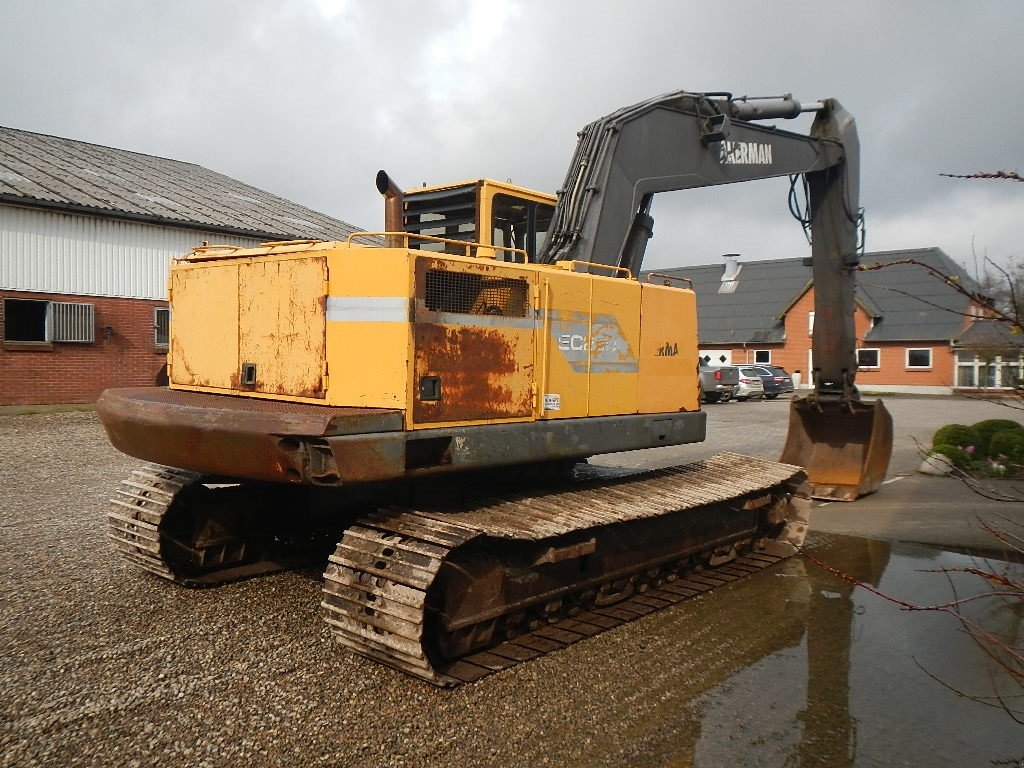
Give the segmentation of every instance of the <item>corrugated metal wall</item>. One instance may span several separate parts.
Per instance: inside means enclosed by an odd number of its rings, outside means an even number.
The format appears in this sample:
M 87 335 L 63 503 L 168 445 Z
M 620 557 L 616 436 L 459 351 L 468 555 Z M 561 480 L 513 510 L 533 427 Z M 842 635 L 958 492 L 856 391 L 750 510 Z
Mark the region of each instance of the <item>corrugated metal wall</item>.
M 248 246 L 258 245 L 260 240 L 219 235 L 214 233 L 4 205 L 0 205 L 0 289 L 54 293 L 148 299 L 165 299 L 169 264 L 174 256 L 182 255 L 203 241 Z

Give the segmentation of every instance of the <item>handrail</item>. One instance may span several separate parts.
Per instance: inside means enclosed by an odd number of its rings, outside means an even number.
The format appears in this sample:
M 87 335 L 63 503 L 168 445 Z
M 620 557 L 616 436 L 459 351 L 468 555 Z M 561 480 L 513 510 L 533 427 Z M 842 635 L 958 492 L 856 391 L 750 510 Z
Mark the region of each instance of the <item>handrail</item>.
M 311 239 L 299 239 L 279 241 L 270 241 L 261 243 L 261 247 L 277 247 L 295 245 L 313 244 L 320 243 L 325 241 L 321 239 L 309 238 Z
M 224 244 L 217 244 L 211 245 L 205 244 L 194 247 L 187 255 L 174 257 L 175 262 L 197 262 L 232 258 L 239 251 L 250 250 L 256 247 L 267 248 L 274 248 L 320 244 L 326 242 L 320 239 L 296 239 L 294 240 L 261 242 L 259 246 L 243 246 Z
M 690 290 L 693 290 L 693 282 L 690 278 L 653 272 L 647 274 L 646 278 L 646 282 L 653 283 L 652 278 L 657 277 L 662 279 L 665 286 L 670 286 L 670 281 L 675 280 L 687 283 Z
M 507 246 L 489 245 L 473 241 L 458 240 L 449 238 L 444 238 L 407 232 L 356 232 L 348 235 L 348 243 L 352 245 L 355 238 L 366 237 L 400 237 L 404 239 L 405 247 L 409 248 L 409 240 L 413 238 L 420 240 L 455 245 L 466 250 L 466 257 L 472 257 L 471 248 L 488 249 L 522 255 L 522 263 L 528 263 L 529 257 L 525 250 Z M 489 257 L 476 257 L 480 258 L 491 258 Z
M 628 268 L 578 260 L 563 260 L 555 263 L 559 266 L 564 269 L 575 272 L 575 265 L 581 265 L 591 267 L 595 267 L 608 270 L 614 272 L 623 272 L 628 280 L 633 278 L 632 272 Z
M 243 250 L 243 246 L 224 244 L 209 245 L 206 244 L 193 247 L 190 252 L 182 256 L 173 257 L 175 261 L 193 261 L 210 260 L 229 257 L 239 250 Z M 226 253 L 215 254 L 211 253 L 207 255 L 210 251 L 226 251 Z

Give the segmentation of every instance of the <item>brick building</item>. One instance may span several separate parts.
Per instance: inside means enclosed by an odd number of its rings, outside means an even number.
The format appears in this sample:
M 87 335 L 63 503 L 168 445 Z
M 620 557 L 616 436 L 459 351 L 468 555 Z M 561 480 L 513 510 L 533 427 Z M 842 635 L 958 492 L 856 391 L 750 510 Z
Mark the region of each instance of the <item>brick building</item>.
M 977 288 L 963 268 L 938 248 L 865 253 L 862 265 L 888 265 L 880 269 L 858 273 L 855 307 L 858 370 L 857 383 L 862 390 L 879 392 L 944 393 L 981 387 L 1007 389 L 1016 386 L 1020 380 L 1021 345 L 999 325 L 981 319 L 981 309 L 961 293 L 919 265 L 900 263 L 908 259 L 930 266 L 942 274 L 956 277 L 969 291 Z M 814 318 L 814 289 L 810 266 L 802 258 L 743 262 L 730 254 L 724 263 L 657 271 L 691 279 L 697 294 L 700 355 L 712 365 L 768 362 L 801 374 L 802 385 L 810 385 L 808 373 L 813 367 L 811 347 Z
M 253 246 L 265 241 L 296 239 L 345 239 L 354 227 L 197 165 L 55 137 L 0 127 L 0 404 L 45 404 L 93 402 L 105 387 L 147 385 L 159 382 L 166 361 L 169 315 L 165 298 L 169 261 L 203 242 Z

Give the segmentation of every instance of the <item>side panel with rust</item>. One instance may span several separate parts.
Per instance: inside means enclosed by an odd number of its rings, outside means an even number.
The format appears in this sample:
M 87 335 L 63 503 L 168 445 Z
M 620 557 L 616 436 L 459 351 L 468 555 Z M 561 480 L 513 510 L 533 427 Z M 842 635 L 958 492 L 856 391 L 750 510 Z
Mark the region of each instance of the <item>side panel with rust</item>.
M 415 275 L 414 350 L 412 390 L 413 404 L 412 425 L 532 418 L 533 412 L 534 355 L 537 321 L 532 299 L 536 276 L 535 271 L 483 260 L 474 262 L 425 256 L 417 259 Z
M 256 383 L 251 387 L 240 385 L 241 390 L 313 398 L 324 397 L 323 381 L 325 345 L 326 260 L 321 256 L 311 257 L 250 261 L 239 265 L 238 296 L 239 365 L 250 363 L 256 366 Z
M 171 273 L 172 314 L 169 375 L 171 386 L 243 394 L 319 399 L 324 397 L 325 333 L 325 308 L 327 296 L 327 272 L 325 255 L 321 252 L 274 254 L 176 264 Z M 247 367 L 254 381 L 247 383 L 242 373 Z
M 173 318 L 170 326 L 171 334 L 168 378 L 173 385 L 230 389 L 238 385 L 239 362 L 238 353 L 238 264 L 229 262 L 195 266 L 189 265 L 177 266 L 171 271 L 170 282 Z

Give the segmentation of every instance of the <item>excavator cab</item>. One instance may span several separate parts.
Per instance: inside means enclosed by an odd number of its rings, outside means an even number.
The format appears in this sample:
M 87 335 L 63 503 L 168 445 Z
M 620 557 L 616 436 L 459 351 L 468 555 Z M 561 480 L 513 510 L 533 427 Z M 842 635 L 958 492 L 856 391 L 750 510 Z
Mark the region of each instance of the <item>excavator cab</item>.
M 386 224 L 387 229 L 422 236 L 409 238 L 408 244 L 411 249 L 463 254 L 465 250 L 454 241 L 472 243 L 470 255 L 494 258 L 499 261 L 534 261 L 550 226 L 556 203 L 552 196 L 509 184 L 486 179 L 400 192 L 384 174 L 378 181 L 378 188 L 384 193 L 402 197 L 401 206 L 395 208 L 395 218 Z

